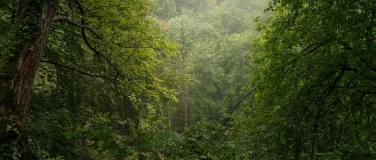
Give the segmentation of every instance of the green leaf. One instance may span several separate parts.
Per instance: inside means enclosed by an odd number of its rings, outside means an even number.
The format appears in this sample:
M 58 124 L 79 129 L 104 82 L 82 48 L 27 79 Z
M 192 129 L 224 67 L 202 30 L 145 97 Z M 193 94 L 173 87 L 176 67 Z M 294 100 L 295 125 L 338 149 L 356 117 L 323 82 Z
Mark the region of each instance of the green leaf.
M 133 141 L 134 139 L 134 137 L 129 135 L 127 135 L 123 137 L 125 139 L 129 141 Z
M 68 139 L 72 138 L 75 134 L 74 132 L 67 132 L 66 135 L 67 140 Z
M 114 120 L 118 120 L 120 118 L 119 115 L 115 114 L 113 116 L 112 114 L 110 118 Z
M 111 123 L 111 119 L 107 117 L 105 117 L 105 122 L 110 123 Z
M 145 142 L 149 142 L 153 139 L 148 135 L 143 135 L 142 138 Z
M 110 153 L 111 155 L 115 155 L 119 152 L 118 148 L 114 147 L 110 148 Z
M 170 124 L 170 123 L 169 119 L 163 119 L 163 124 L 167 127 L 168 131 L 171 131 L 172 133 L 173 130 Z
M 157 133 L 156 140 L 156 141 L 161 142 L 166 141 L 169 137 L 169 135 L 165 133 L 159 133 L 158 135 Z
M 97 144 L 98 147 L 102 147 L 104 145 L 104 141 L 98 141 Z
M 133 128 L 131 128 L 130 131 L 135 135 L 137 135 L 137 130 Z
M 198 144 L 199 148 L 203 149 L 204 147 L 202 143 L 200 143 Z
M 161 116 L 153 116 L 155 117 L 151 117 L 150 120 L 152 122 L 156 122 L 159 118 Z
M 137 146 L 137 148 L 142 149 L 147 147 L 148 145 L 145 143 L 141 143 L 141 144 Z

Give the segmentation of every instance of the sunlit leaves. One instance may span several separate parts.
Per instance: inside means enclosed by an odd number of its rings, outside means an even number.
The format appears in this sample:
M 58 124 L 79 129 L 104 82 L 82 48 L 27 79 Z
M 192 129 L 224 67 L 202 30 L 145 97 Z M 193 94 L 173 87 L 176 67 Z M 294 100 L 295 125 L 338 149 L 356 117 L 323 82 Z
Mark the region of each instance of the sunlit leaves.
M 55 146 L 56 150 L 49 151 L 51 155 L 59 154 L 60 150 L 66 148 L 64 153 L 68 159 L 83 159 L 93 156 L 104 156 L 111 155 L 117 159 L 134 158 L 141 149 L 131 147 L 136 139 L 142 141 L 143 136 L 151 138 L 147 143 L 153 143 L 157 137 L 150 134 L 158 131 L 150 125 L 161 125 L 163 129 L 170 129 L 169 121 L 164 118 L 154 120 L 149 122 L 149 118 L 158 115 L 176 101 L 175 92 L 172 88 L 174 74 L 158 72 L 160 68 L 166 59 L 176 56 L 178 45 L 174 44 L 158 31 L 149 15 L 151 4 L 148 0 L 132 0 L 128 1 L 118 0 L 109 1 L 105 0 L 82 1 L 83 12 L 80 6 L 72 1 L 63 1 L 56 14 L 66 16 L 76 23 L 88 26 L 94 31 L 85 30 L 85 35 L 78 26 L 62 22 L 58 22 L 53 24 L 43 59 L 46 63 L 42 64 L 35 81 L 36 85 L 33 94 L 31 109 L 30 113 L 34 114 L 29 121 L 33 123 L 28 129 L 32 138 L 44 141 L 37 136 L 48 134 L 52 136 L 44 137 L 48 142 L 37 144 L 30 144 L 32 152 Z M 158 130 L 159 136 L 157 141 L 161 142 L 166 139 L 166 135 L 162 134 L 162 130 Z M 52 139 L 64 140 L 64 143 L 48 143 Z M 43 112 L 51 113 L 51 116 L 38 117 Z M 56 108 L 63 110 L 65 114 L 60 114 Z M 34 126 L 49 126 L 42 128 L 34 129 Z M 145 147 L 153 146 L 148 144 Z M 79 156 L 89 156 L 84 158 Z

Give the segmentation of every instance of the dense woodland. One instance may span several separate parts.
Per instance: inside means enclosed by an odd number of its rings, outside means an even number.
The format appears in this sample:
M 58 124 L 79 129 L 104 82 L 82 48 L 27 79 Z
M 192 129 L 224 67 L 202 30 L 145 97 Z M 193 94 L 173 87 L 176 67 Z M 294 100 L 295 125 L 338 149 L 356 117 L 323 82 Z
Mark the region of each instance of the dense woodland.
M 151 159 L 216 159 L 376 159 L 376 62 L 374 54 L 376 50 L 376 4 L 371 0 L 160 0 L 0 0 L 0 160 L 17 159 L 31 160 L 38 159 L 54 160 Z

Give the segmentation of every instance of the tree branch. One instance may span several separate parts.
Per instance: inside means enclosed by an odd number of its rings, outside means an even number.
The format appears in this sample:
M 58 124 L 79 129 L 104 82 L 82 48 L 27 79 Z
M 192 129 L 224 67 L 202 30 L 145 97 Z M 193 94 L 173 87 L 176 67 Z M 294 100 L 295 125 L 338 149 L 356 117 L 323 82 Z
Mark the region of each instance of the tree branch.
M 319 43 L 313 44 L 310 45 L 305 48 L 292 60 L 287 63 L 287 65 L 283 66 L 276 71 L 284 71 L 285 68 L 289 65 L 295 63 L 301 58 L 307 55 L 312 53 L 320 48 L 325 45 L 331 42 L 330 38 L 329 40 L 326 40 Z
M 56 16 L 51 20 L 54 22 L 66 22 L 77 27 L 89 30 L 91 32 L 98 38 L 101 39 L 101 38 L 90 26 L 79 24 L 77 23 L 65 16 Z
M 355 53 L 356 57 L 357 57 L 365 64 L 374 72 L 376 72 L 376 66 L 371 62 L 367 59 L 363 57 L 361 57 L 356 54 Z M 357 52 L 350 46 L 351 45 L 343 41 L 339 41 L 339 42 L 344 48 L 346 50 L 354 52 L 354 51 Z
M 81 27 L 81 35 L 83 39 L 85 44 L 86 44 L 88 48 L 96 54 L 105 59 L 106 62 L 115 70 L 116 74 L 113 80 L 113 83 L 115 87 L 116 92 L 119 93 L 117 84 L 116 83 L 120 75 L 120 71 L 118 67 L 114 64 L 112 62 L 109 58 L 104 55 L 99 51 L 92 46 L 89 41 L 86 34 L 85 29 L 86 28 Z M 74 0 L 77 5 L 79 10 L 80 10 L 80 13 L 83 17 L 85 14 L 85 12 L 82 3 L 78 0 Z M 81 18 L 81 24 L 79 25 L 85 26 L 85 19 L 83 18 Z
M 42 62 L 52 64 L 56 66 L 64 68 L 70 70 L 77 72 L 81 74 L 93 77 L 106 79 L 109 80 L 113 80 L 115 79 L 111 79 L 111 78 L 99 75 L 91 74 L 84 71 L 79 70 L 75 68 L 63 65 L 55 62 L 42 60 L 43 61 L 39 61 Z
M 55 141 L 62 146 L 65 150 L 69 151 L 69 152 L 72 156 L 77 158 L 78 156 L 70 149 L 64 144 L 59 140 L 57 138 L 51 137 L 50 138 Z M 39 136 L 48 143 L 51 143 L 51 140 L 50 142 L 47 138 L 43 138 L 47 136 L 43 135 L 35 130 L 33 129 L 31 129 L 33 132 Z

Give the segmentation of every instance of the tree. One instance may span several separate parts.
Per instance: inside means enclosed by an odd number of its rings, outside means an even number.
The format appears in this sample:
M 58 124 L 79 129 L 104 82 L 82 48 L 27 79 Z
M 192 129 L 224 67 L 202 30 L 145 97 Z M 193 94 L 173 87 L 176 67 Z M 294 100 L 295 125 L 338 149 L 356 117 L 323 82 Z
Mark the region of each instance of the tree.
M 298 1 L 281 0 L 272 2 L 270 9 L 276 14 L 260 29 L 266 34 L 253 43 L 257 50 L 252 56 L 254 61 L 253 74 L 253 86 L 257 88 L 254 94 L 255 98 L 246 115 L 253 115 L 249 118 L 245 117 L 244 124 L 256 123 L 255 134 L 250 140 L 254 145 L 259 157 L 287 159 L 291 158 L 302 159 L 332 158 L 337 159 L 371 159 L 375 157 L 373 149 L 375 145 L 373 136 L 375 131 L 374 124 L 375 109 L 374 82 L 373 78 L 375 74 L 373 56 L 375 45 L 374 21 L 375 7 L 371 1 Z
M 107 85 L 106 91 L 108 96 L 121 95 L 123 99 L 133 103 L 142 97 L 146 102 L 150 102 L 151 97 L 170 99 L 172 95 L 164 87 L 156 74 L 156 69 L 161 60 L 158 54 L 168 54 L 176 48 L 154 29 L 151 22 L 147 17 L 151 3 L 147 1 L 98 1 L 90 0 L 86 1 L 74 0 L 61 1 L 57 0 L 19 0 L 17 1 L 3 2 L 5 7 L 0 10 L 5 15 L 0 18 L 8 25 L 0 26 L 5 28 L 11 26 L 9 32 L 0 37 L 1 46 L 0 73 L 0 159 L 16 158 L 26 152 L 21 136 L 24 130 L 30 95 L 36 73 L 41 62 L 49 64 L 43 66 L 54 72 L 53 74 L 57 79 L 52 77 L 50 91 L 57 84 L 61 84 L 61 76 L 68 70 L 98 79 L 99 83 L 104 81 L 113 85 Z M 75 90 L 60 89 L 71 95 L 72 105 L 81 104 L 79 98 L 83 95 Z M 145 108 L 145 104 L 140 104 L 135 111 L 139 113 Z M 141 117 L 136 113 L 134 119 Z M 82 83 L 84 79 L 76 81 Z M 155 100 L 155 104 L 162 103 Z M 57 37 L 48 37 L 52 34 Z M 160 49 L 159 53 L 154 49 Z M 108 91 L 113 91 L 111 95 Z M 70 77 L 73 79 L 78 77 Z
M 23 129 L 26 116 L 27 106 L 35 74 L 41 59 L 41 57 L 45 44 L 59 1 L 58 0 L 42 3 L 39 1 L 20 1 L 19 4 L 17 13 L 14 18 L 12 32 L 8 44 L 2 49 L 1 68 L 2 76 L 0 80 L 1 87 L 0 90 L 0 142 L 3 144 L 0 159 L 6 159 L 5 155 L 4 144 L 16 141 L 20 141 L 20 137 L 18 133 Z M 18 152 L 22 153 L 25 152 L 20 146 L 17 146 Z
M 159 0 L 155 2 L 157 4 L 154 7 L 154 9 L 153 14 L 160 18 L 167 20 L 173 18 L 177 15 L 177 6 L 173 0 L 161 1 Z
M 189 56 L 190 52 L 190 48 L 192 44 L 193 40 L 192 39 L 192 34 L 195 24 L 191 14 L 192 14 L 190 10 L 184 10 L 185 14 L 182 15 L 169 20 L 169 23 L 171 28 L 170 32 L 170 36 L 176 43 L 181 44 L 181 47 L 179 48 L 180 54 L 176 59 L 176 63 L 179 63 L 177 70 L 178 70 L 185 74 L 187 73 L 187 63 Z M 183 79 L 181 89 L 181 97 L 180 108 L 182 109 L 183 113 L 181 117 L 183 117 L 182 126 L 187 127 L 188 125 L 188 98 L 187 100 L 188 92 L 187 79 Z M 175 120 L 175 124 L 176 126 L 176 122 Z

